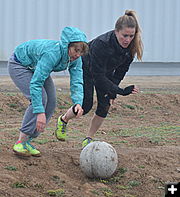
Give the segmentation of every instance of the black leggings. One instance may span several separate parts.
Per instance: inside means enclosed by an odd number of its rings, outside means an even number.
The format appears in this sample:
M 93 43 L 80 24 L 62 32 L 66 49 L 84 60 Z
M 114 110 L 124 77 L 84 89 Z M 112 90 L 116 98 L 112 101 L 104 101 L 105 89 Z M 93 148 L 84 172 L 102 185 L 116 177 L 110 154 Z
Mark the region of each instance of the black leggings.
M 89 71 L 84 69 L 83 71 L 84 89 L 84 96 L 83 103 L 82 107 L 84 111 L 83 115 L 87 114 L 92 108 L 93 104 L 93 100 L 94 90 L 95 87 L 97 98 L 97 107 L 95 113 L 97 115 L 104 118 L 107 116 L 109 108 L 110 108 L 110 98 L 107 96 L 94 85 L 92 76 L 91 75 Z

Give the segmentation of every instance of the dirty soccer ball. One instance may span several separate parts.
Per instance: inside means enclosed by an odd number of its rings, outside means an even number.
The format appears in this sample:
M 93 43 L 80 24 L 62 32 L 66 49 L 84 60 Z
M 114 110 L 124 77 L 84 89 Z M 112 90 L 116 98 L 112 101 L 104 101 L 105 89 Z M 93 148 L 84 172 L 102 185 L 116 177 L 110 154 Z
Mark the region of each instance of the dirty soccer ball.
M 118 157 L 115 149 L 109 144 L 105 142 L 96 141 L 89 144 L 81 151 L 80 158 L 80 166 L 82 170 L 88 177 L 93 178 L 107 178 L 111 177 L 116 170 L 117 169 L 118 161 Z

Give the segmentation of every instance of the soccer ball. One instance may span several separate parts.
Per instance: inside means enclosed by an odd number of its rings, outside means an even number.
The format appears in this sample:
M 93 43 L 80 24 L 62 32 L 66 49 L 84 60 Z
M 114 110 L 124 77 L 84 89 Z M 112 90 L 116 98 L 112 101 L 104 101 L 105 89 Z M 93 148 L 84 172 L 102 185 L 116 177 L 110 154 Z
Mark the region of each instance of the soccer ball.
M 89 144 L 81 151 L 80 158 L 80 166 L 82 170 L 88 177 L 93 178 L 109 178 L 113 175 L 117 168 L 118 162 L 118 157 L 115 149 L 109 144 L 105 142 L 98 141 L 94 141 Z

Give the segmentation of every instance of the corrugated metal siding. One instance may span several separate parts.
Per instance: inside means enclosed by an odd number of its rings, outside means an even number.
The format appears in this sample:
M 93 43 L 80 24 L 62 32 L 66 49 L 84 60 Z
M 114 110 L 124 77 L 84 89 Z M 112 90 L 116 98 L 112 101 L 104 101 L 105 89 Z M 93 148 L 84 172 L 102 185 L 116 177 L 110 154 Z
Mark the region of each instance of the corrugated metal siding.
M 89 40 L 104 32 L 108 31 L 114 28 L 114 25 L 118 17 L 124 14 L 125 9 L 132 9 L 137 11 L 142 29 L 144 46 L 144 52 L 143 61 L 148 62 L 180 62 L 180 57 L 179 53 L 180 49 L 180 11 L 179 13 L 180 4 L 180 0 L 101 0 L 0 0 L 0 24 L 1 28 L 0 35 L 0 61 L 8 59 L 15 46 L 27 40 L 40 38 L 55 39 L 59 39 L 59 34 L 63 27 L 69 25 L 78 27 L 86 33 Z

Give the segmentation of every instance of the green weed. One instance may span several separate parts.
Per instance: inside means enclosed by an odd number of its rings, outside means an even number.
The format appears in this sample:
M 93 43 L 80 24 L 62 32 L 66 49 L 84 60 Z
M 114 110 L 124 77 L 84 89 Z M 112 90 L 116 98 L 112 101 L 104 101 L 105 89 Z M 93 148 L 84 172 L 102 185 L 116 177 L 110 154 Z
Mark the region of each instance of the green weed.
M 142 165 L 141 165 L 137 167 L 140 167 L 138 168 L 144 169 L 146 167 Z
M 113 191 L 109 188 L 99 188 L 95 190 L 90 191 L 92 192 L 91 193 L 97 196 L 102 196 L 102 195 L 106 197 L 112 197 L 113 195 Z
M 141 183 L 139 181 L 133 180 L 131 181 L 127 184 L 131 187 L 136 187 L 140 185 Z
M 98 195 L 99 197 L 100 194 L 98 190 L 92 190 L 91 193 L 95 195 Z
M 18 107 L 17 104 L 11 103 L 10 104 L 6 104 L 11 108 L 15 108 L 16 109 Z
M 143 119 L 145 116 L 144 115 L 140 115 L 139 118 Z
M 57 184 L 59 185 L 57 186 L 64 186 L 62 185 L 66 182 L 63 180 L 61 180 L 59 176 L 54 175 L 53 177 L 52 175 L 52 180 Z
M 116 170 L 116 175 L 115 175 L 112 177 L 108 179 L 102 179 L 101 182 L 105 184 L 111 184 L 118 183 L 124 176 L 124 175 L 127 171 L 127 169 L 125 168 L 120 168 Z
M 122 175 L 126 173 L 127 172 L 127 168 L 120 168 L 116 171 Z
M 123 104 L 122 106 L 123 108 L 127 108 L 133 110 L 136 108 L 135 106 L 127 104 Z
M 40 144 L 45 144 L 51 141 L 52 140 L 44 139 L 37 139 L 39 140 L 34 140 L 35 143 Z
M 109 197 L 113 196 L 113 193 L 111 189 L 107 188 L 102 188 L 99 190 L 101 190 L 104 195 L 104 196 Z
M 53 196 L 62 197 L 66 194 L 65 193 L 64 189 L 58 189 L 56 190 L 48 190 L 47 193 L 49 196 Z
M 25 183 L 21 182 L 16 182 L 12 184 L 12 188 L 27 188 L 27 185 Z
M 3 168 L 11 171 L 16 171 L 18 169 L 14 166 L 6 166 Z
M 117 185 L 116 188 L 122 190 L 126 190 L 131 188 L 132 187 L 121 185 Z
M 116 141 L 110 142 L 113 144 L 121 144 L 128 143 L 128 141 L 122 140 L 120 141 Z
M 36 183 L 34 186 L 35 188 L 42 189 L 44 188 L 42 184 Z
M 135 195 L 127 194 L 125 194 L 125 197 L 137 197 Z
M 16 96 L 17 94 L 18 93 L 8 92 L 3 93 L 7 96 Z

